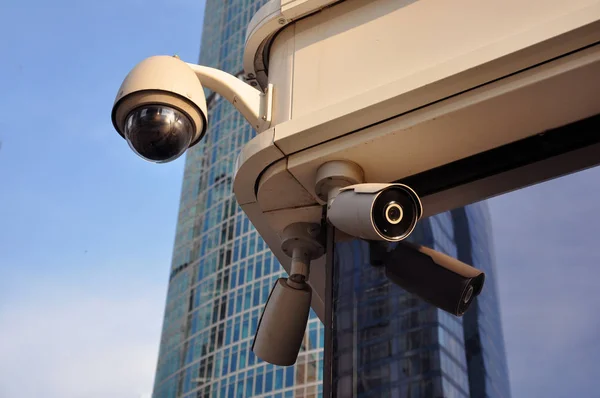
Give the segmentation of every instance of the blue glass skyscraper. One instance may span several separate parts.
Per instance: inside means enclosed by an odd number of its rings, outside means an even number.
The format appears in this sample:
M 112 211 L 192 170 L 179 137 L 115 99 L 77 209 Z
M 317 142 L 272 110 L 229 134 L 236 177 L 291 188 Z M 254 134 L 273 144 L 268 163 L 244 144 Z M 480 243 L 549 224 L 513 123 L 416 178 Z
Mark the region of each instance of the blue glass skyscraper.
M 232 180 L 236 158 L 243 145 L 256 134 L 247 123 L 227 101 L 216 95 L 208 95 L 209 129 L 204 140 L 187 152 L 177 228 L 153 396 L 157 398 L 186 397 L 316 397 L 322 389 L 323 326 L 312 312 L 303 348 L 295 367 L 281 368 L 259 361 L 250 350 L 253 336 L 264 304 L 276 279 L 286 274 L 237 204 L 232 191 Z M 254 14 L 266 0 L 207 0 L 200 63 L 238 75 L 242 74 L 242 58 L 246 26 Z
M 208 93 L 209 130 L 203 140 L 187 152 L 177 228 L 153 396 L 157 398 L 190 397 L 316 397 L 322 395 L 324 331 L 321 322 L 311 313 L 303 346 L 296 365 L 288 368 L 278 367 L 260 361 L 250 351 L 253 336 L 264 304 L 276 279 L 286 274 L 237 204 L 232 189 L 235 160 L 240 150 L 256 133 L 224 98 Z M 359 241 L 338 244 L 335 249 L 337 278 L 334 286 L 337 336 L 335 357 L 337 396 L 460 397 L 509 397 L 508 383 L 494 281 L 489 226 L 485 205 L 478 204 L 423 220 L 413 239 L 473 264 L 489 273 L 485 291 L 464 318 L 456 318 L 436 309 L 388 282 L 380 270 L 368 264 L 368 243 Z M 243 73 L 242 58 L 246 28 L 251 18 L 267 0 L 207 0 L 199 64 L 218 68 L 239 76 Z

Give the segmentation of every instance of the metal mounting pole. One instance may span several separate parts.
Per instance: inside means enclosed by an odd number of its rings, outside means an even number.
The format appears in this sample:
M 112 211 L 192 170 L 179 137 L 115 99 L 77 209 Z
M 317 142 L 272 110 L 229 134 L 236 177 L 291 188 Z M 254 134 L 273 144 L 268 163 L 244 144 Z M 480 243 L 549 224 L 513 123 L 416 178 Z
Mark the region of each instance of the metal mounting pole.
M 335 228 L 328 223 L 326 233 L 326 266 L 325 271 L 326 275 L 325 294 L 325 308 L 324 331 L 324 357 L 323 368 L 323 398 L 333 398 L 333 318 L 333 279 L 335 232 Z

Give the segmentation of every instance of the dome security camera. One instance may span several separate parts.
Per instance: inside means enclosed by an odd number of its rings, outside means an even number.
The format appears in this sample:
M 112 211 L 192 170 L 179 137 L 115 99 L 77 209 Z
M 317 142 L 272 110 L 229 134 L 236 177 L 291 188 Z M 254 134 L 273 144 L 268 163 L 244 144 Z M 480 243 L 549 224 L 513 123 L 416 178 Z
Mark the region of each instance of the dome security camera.
M 112 122 L 118 133 L 125 138 L 134 152 L 146 160 L 159 163 L 172 161 L 182 155 L 187 149 L 200 141 L 205 133 L 207 125 L 207 109 L 206 100 L 202 85 L 193 69 L 187 64 L 176 57 L 166 56 L 154 56 L 144 60 L 135 66 L 123 81 L 115 100 L 112 112 Z
M 112 122 L 118 133 L 127 140 L 130 146 L 138 155 L 147 160 L 160 163 L 172 161 L 182 155 L 187 149 L 200 141 L 207 130 L 207 106 L 203 86 L 219 94 L 233 105 L 257 132 L 261 132 L 270 127 L 273 107 L 273 86 L 269 83 L 265 94 L 234 76 L 221 70 L 184 62 L 177 57 L 165 56 L 154 56 L 144 60 L 134 67 L 122 83 L 114 103 L 112 113 Z
M 368 184 L 351 185 L 340 189 L 335 197 L 328 203 L 327 217 L 334 226 L 347 234 L 367 240 L 380 240 L 392 242 L 400 241 L 408 237 L 414 229 L 423 212 L 421 201 L 416 193 L 408 186 L 401 184 Z

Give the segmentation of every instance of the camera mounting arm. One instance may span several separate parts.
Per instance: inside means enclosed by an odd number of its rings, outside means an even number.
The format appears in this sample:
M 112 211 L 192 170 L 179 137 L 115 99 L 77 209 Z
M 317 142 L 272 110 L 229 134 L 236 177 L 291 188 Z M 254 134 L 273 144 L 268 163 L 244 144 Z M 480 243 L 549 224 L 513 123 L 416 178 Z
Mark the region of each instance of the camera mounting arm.
M 251 125 L 255 129 L 260 133 L 270 127 L 272 116 L 272 108 L 273 86 L 270 84 L 267 88 L 265 94 L 230 74 L 220 70 L 195 64 L 186 63 L 194 72 L 202 84 L 207 88 L 221 95 L 237 109 Z

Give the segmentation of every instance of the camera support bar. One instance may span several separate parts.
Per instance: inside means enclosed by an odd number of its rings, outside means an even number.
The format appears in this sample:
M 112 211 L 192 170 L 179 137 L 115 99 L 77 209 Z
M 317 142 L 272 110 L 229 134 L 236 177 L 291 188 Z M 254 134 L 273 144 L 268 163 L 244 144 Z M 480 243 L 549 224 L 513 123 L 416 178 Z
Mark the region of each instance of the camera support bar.
M 260 132 L 269 128 L 272 120 L 273 85 L 269 84 L 264 94 L 243 81 L 228 73 L 217 69 L 190 63 L 186 63 L 194 72 L 202 84 L 207 88 L 221 95 L 237 109 L 251 125 L 255 129 Z

